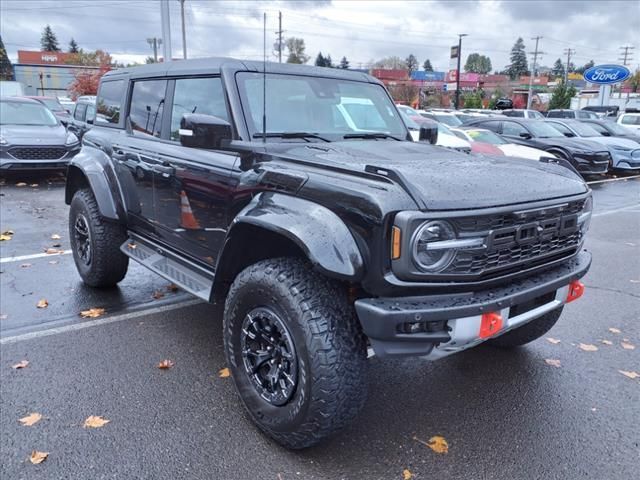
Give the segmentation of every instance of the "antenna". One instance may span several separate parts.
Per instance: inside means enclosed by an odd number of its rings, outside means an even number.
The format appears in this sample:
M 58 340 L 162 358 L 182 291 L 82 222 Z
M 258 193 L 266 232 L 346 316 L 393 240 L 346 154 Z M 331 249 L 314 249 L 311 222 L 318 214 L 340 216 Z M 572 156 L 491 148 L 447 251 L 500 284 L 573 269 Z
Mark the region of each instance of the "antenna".
M 263 120 L 263 133 L 262 137 L 263 139 L 263 143 L 266 143 L 266 87 L 266 20 L 267 16 L 265 11 L 263 14 Z

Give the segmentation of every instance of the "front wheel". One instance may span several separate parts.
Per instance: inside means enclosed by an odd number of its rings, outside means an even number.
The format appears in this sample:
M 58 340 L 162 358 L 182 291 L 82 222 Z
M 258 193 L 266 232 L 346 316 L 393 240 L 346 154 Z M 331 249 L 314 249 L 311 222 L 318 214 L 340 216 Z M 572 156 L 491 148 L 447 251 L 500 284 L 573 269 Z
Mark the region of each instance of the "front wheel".
M 343 427 L 358 414 L 365 402 L 367 381 L 366 341 L 344 288 L 313 271 L 306 262 L 294 258 L 279 258 L 259 262 L 243 270 L 234 281 L 227 298 L 224 316 L 224 338 L 226 355 L 237 390 L 250 416 L 260 429 L 285 447 L 298 449 L 312 446 Z
M 501 348 L 512 348 L 524 345 L 533 341 L 539 338 L 548 332 L 555 324 L 561 315 L 563 308 L 561 307 L 545 314 L 542 316 L 529 322 L 522 326 L 508 332 L 495 338 L 488 340 L 486 344 Z

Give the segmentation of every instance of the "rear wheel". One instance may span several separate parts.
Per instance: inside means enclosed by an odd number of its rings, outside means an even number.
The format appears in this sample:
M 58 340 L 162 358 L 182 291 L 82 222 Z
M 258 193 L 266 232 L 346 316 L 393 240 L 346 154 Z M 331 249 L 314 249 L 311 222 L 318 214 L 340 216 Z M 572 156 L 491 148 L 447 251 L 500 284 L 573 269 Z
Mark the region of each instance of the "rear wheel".
M 524 325 L 497 337 L 486 341 L 490 345 L 502 348 L 511 348 L 521 346 L 531 342 L 539 338 L 548 332 L 555 324 L 561 315 L 563 308 L 561 307 L 546 314 Z
M 128 257 L 120 251 L 119 247 L 127 240 L 126 229 L 119 224 L 107 221 L 101 216 L 95 199 L 90 189 L 80 189 L 75 193 L 71 203 L 69 221 L 69 233 L 72 252 L 77 269 L 83 281 L 88 285 L 94 287 L 110 287 L 115 285 L 125 277 L 128 267 Z
M 297 449 L 312 446 L 343 427 L 358 414 L 366 400 L 366 342 L 344 288 L 313 271 L 307 263 L 295 258 L 279 258 L 259 262 L 247 268 L 236 277 L 227 298 L 224 317 L 224 338 L 226 355 L 238 393 L 251 417 L 261 430 L 284 446 Z

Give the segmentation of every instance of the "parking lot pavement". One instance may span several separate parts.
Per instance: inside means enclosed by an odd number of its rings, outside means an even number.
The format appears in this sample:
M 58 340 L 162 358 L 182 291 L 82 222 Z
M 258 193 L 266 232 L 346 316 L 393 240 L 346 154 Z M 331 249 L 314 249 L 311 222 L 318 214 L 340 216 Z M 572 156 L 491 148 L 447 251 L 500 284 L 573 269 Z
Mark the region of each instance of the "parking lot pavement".
M 70 255 L 56 257 L 61 263 L 48 265 L 49 257 L 30 260 L 32 267 L 20 268 L 18 261 L 1 264 L 2 312 L 8 317 L 0 321 L 0 432 L 1 478 L 24 479 L 181 478 L 260 479 L 401 479 L 406 468 L 417 478 L 470 478 L 618 479 L 635 477 L 640 446 L 638 406 L 640 398 L 640 380 L 626 377 L 618 371 L 640 371 L 640 179 L 594 184 L 595 210 L 587 245 L 594 258 L 584 298 L 567 306 L 560 321 L 547 336 L 561 341 L 555 344 L 543 339 L 511 352 L 482 347 L 431 364 L 414 358 L 400 360 L 370 359 L 369 399 L 360 417 L 348 429 L 318 447 L 300 452 L 285 451 L 259 433 L 246 417 L 230 379 L 217 376 L 224 363 L 219 308 L 186 300 L 183 294 L 150 301 L 150 294 L 167 283 L 135 267 L 117 290 L 104 292 L 86 291 L 81 287 Z M 2 243 L 2 257 L 23 255 L 49 245 L 51 232 L 66 236 L 62 187 L 53 185 L 35 194 L 24 187 L 3 186 L 1 226 L 14 229 L 13 239 Z M 420 443 L 435 435 L 443 435 L 449 443 L 449 454 L 439 455 Z M 76 315 L 79 308 L 108 305 L 108 316 L 85 321 Z M 89 415 L 100 415 L 111 421 L 99 430 L 81 427 Z M 50 452 L 46 462 L 33 466 L 27 459 L 33 450 Z M 43 414 L 43 420 L 28 428 L 17 420 L 33 412 Z M 34 304 L 47 287 L 50 307 L 39 312 Z M 34 205 L 52 206 L 45 219 L 33 218 Z M 165 358 L 176 362 L 170 370 L 160 370 L 155 366 Z M 31 362 L 25 369 L 10 368 L 22 359 Z M 597 351 L 583 351 L 580 344 L 597 346 Z M 548 365 L 546 359 L 560 360 L 560 367 Z

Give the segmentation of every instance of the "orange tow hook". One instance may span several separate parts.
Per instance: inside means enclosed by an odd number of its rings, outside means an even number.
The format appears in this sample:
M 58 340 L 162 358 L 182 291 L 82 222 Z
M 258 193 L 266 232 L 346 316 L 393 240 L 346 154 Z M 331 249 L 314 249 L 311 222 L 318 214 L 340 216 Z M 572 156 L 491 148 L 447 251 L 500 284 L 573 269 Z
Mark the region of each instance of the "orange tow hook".
M 566 303 L 569 303 L 578 299 L 584 294 L 585 287 L 583 283 L 578 280 L 573 280 L 569 285 L 569 291 L 566 299 Z
M 493 336 L 502 329 L 502 318 L 500 314 L 495 312 L 489 312 L 491 313 L 486 313 L 481 316 L 481 324 L 479 332 L 479 338 L 488 338 Z

